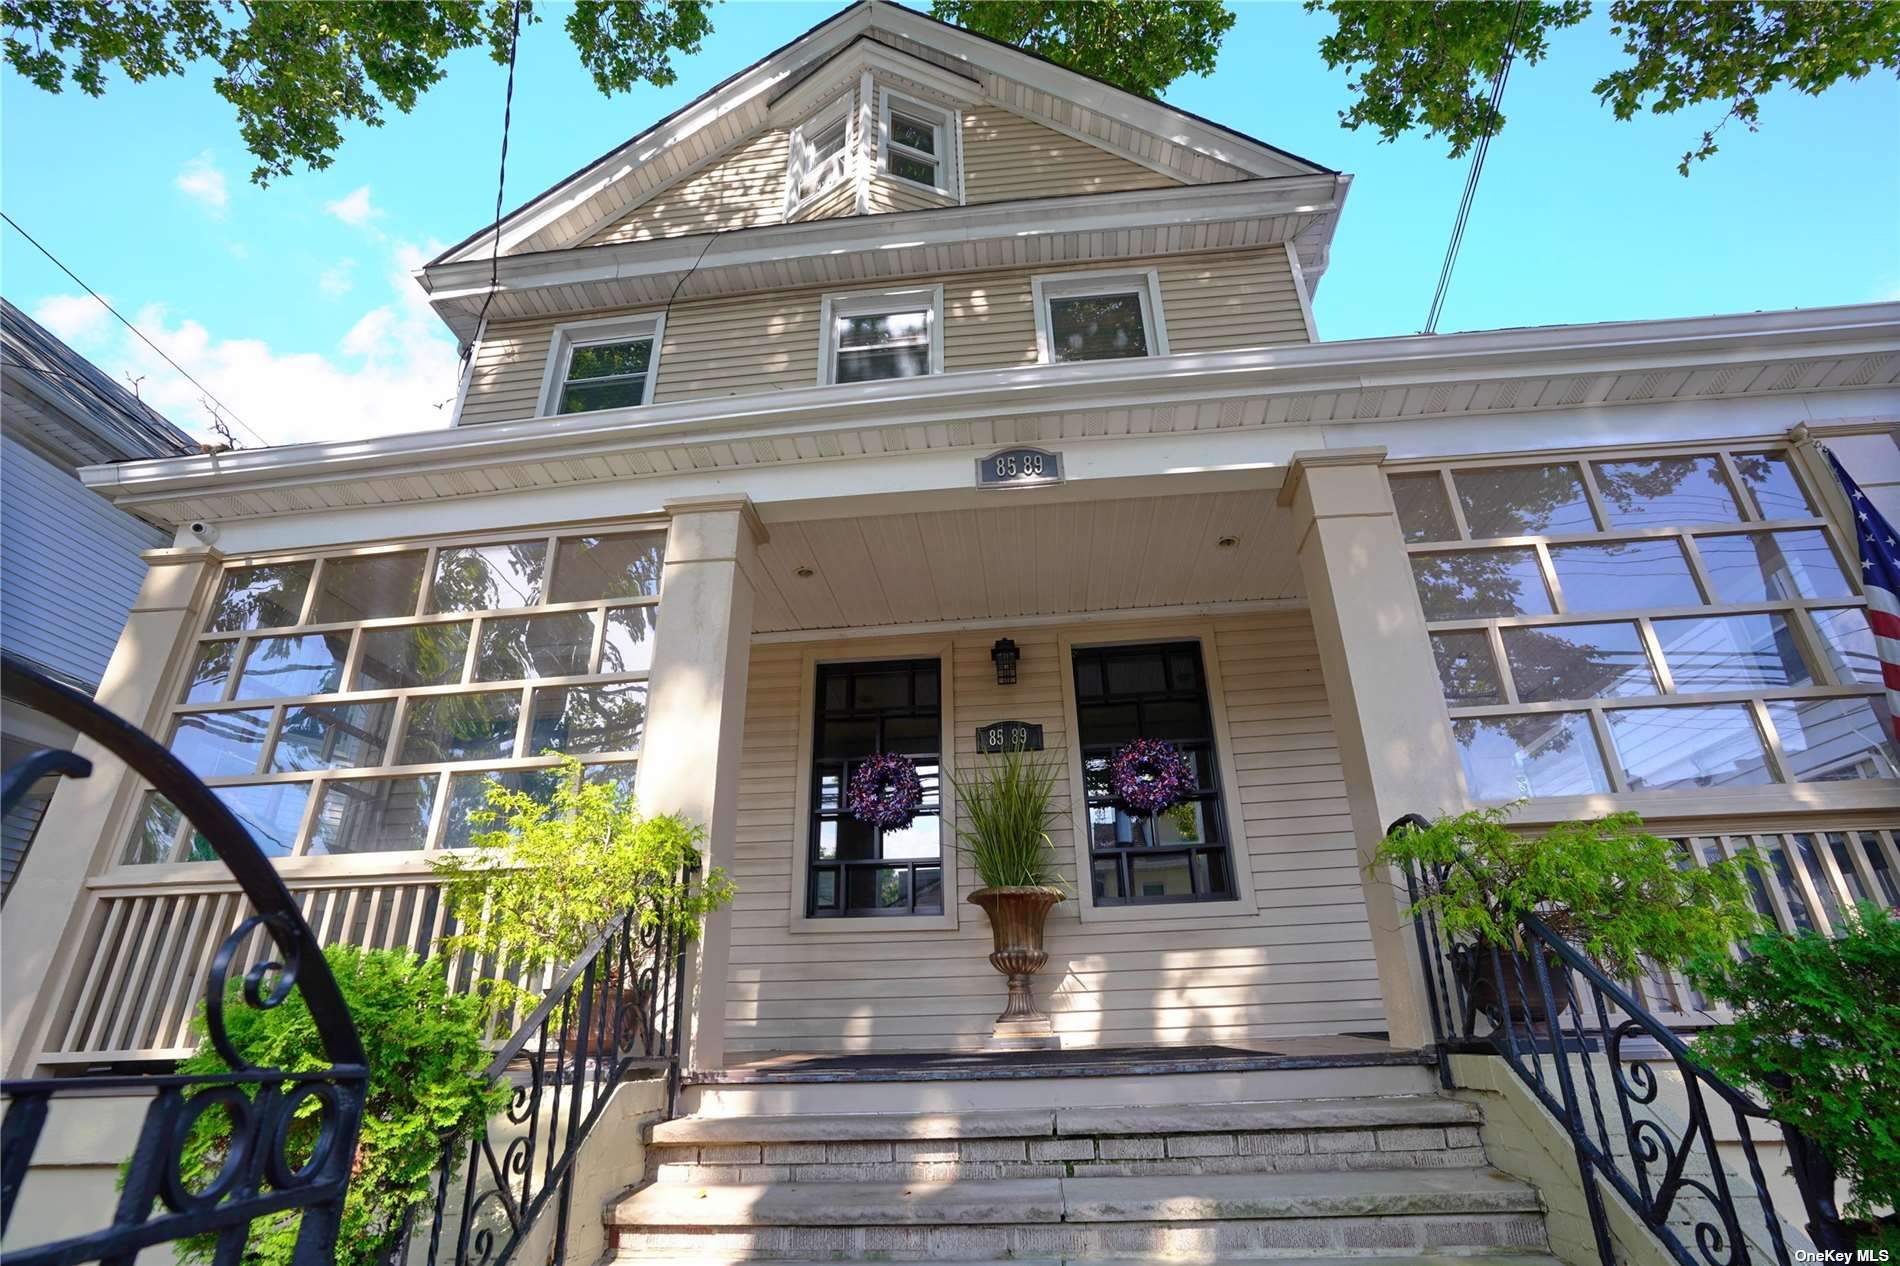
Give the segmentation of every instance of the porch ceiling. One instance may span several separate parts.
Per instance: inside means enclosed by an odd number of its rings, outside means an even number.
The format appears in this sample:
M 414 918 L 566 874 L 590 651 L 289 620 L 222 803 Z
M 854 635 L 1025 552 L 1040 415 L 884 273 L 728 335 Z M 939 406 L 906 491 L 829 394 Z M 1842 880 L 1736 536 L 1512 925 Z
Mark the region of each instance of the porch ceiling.
M 1287 510 L 1276 505 L 1271 491 L 1254 490 L 1030 505 L 1000 495 L 991 506 L 860 517 L 775 522 L 760 555 L 754 630 L 759 633 L 912 625 L 957 620 L 991 620 L 1302 598 L 1304 594 Z M 1231 547 L 1218 545 L 1227 535 L 1237 539 Z

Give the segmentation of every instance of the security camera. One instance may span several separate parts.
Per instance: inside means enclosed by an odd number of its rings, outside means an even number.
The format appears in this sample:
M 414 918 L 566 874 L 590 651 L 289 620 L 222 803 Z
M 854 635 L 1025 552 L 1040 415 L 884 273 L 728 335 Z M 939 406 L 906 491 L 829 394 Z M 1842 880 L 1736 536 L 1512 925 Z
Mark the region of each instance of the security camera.
M 203 521 L 192 521 L 189 526 L 189 530 L 193 537 L 200 542 L 208 545 L 213 543 L 218 539 L 219 529 L 215 524 Z

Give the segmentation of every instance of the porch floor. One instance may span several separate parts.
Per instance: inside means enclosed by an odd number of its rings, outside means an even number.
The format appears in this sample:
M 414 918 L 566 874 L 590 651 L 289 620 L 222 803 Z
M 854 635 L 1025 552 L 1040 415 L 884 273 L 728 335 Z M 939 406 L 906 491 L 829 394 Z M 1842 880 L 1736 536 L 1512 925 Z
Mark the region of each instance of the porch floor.
M 1394 1047 L 1380 1036 L 1331 1035 L 1287 1038 L 1267 1044 L 1242 1044 L 1102 1047 L 1035 1051 L 904 1051 L 860 1054 L 772 1052 L 737 1061 L 725 1069 L 688 1071 L 682 1080 L 691 1085 L 827 1083 L 860 1080 L 891 1081 L 960 1081 L 1329 1068 L 1433 1064 L 1431 1052 Z

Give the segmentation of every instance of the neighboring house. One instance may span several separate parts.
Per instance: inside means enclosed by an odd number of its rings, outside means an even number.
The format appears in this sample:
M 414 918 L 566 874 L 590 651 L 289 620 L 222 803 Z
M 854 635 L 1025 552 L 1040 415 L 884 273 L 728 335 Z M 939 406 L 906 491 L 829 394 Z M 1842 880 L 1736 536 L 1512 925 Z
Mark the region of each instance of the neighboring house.
M 1632 808 L 1706 858 L 1754 844 L 1768 856 L 1760 902 L 1786 926 L 1824 926 L 1853 897 L 1900 902 L 1900 780 L 1843 502 L 1816 450 L 1828 443 L 1892 514 L 1900 514 L 1900 304 L 1325 342 L 1311 313 L 1351 177 L 1220 125 L 875 0 L 851 7 L 616 149 L 418 271 L 437 313 L 472 350 L 452 429 L 96 467 L 82 477 L 114 505 L 176 528 L 178 547 L 155 562 L 100 699 L 171 745 L 243 818 L 328 941 L 426 945 L 438 922 L 429 855 L 466 844 L 484 777 L 540 788 L 559 749 L 700 822 L 739 895 L 707 925 L 694 960 L 688 1104 L 725 1112 L 1085 1105 L 1091 1092 L 1156 1103 L 1430 1092 L 1426 998 L 1401 898 L 1367 858 L 1397 817 L 1521 799 L 1526 824 Z M 199 965 L 239 913 L 230 876 L 195 856 L 178 813 L 130 777 L 63 785 L 51 809 L 66 848 L 30 859 L 3 934 L 10 1073 L 154 1066 L 185 1053 Z M 1052 915 L 1039 994 L 1063 1048 L 1180 1047 L 1148 1080 L 1060 1078 L 815 1088 L 774 1083 L 768 1053 L 899 1056 L 985 1047 L 1003 994 L 943 786 L 1001 721 L 1035 725 L 1058 776 L 1055 846 L 1074 896 Z M 1198 785 L 1182 807 L 1148 820 L 1117 807 L 1101 765 L 1134 737 L 1165 739 L 1192 758 Z M 841 808 L 840 785 L 877 752 L 913 757 L 930 795 L 908 828 L 878 831 Z M 685 1167 L 723 1192 L 673 1225 L 711 1227 L 783 1172 L 752 1134 L 724 1133 L 732 1166 Z M 1427 1243 L 1541 1245 L 1538 1215 L 1463 1205 L 1458 1167 Z M 1208 1046 L 1311 1057 L 1294 1080 L 1191 1080 Z M 944 1158 L 897 1133 L 854 1153 L 906 1181 Z M 1225 1136 L 1164 1172 L 1268 1167 Z M 1668 979 L 1645 983 L 1649 1006 L 1687 1022 L 1695 1003 Z M 1117 1155 L 1140 1161 L 1175 1127 L 1151 1121 Z M 819 1258 L 876 1245 L 789 1236 Z M 1028 1155 L 1057 1169 L 1075 1155 L 1063 1139 Z M 965 1256 L 1035 1255 L 980 1237 Z M 1162 1251 L 1137 1236 L 1116 1257 Z
M 146 571 L 139 552 L 169 543 L 170 530 L 112 505 L 80 483 L 79 467 L 197 453 L 200 445 L 9 302 L 0 298 L 0 542 L 0 649 L 89 694 L 97 688 Z M 70 747 L 72 732 L 39 714 L 9 702 L 0 718 L 0 766 L 10 767 L 38 749 Z M 21 808 L 6 819 L 0 859 L 0 892 L 10 892 L 17 868 L 31 844 L 53 784 L 36 785 Z

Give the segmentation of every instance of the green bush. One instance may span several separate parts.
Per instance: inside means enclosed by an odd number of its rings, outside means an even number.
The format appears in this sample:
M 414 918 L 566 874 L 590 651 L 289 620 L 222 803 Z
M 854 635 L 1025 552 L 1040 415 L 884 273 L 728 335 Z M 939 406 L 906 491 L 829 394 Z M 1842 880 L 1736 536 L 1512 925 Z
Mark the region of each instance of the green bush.
M 374 1266 L 383 1260 L 407 1210 L 430 1202 L 444 1131 L 479 1129 L 506 1104 L 507 1091 L 479 1079 L 487 1064 L 479 1000 L 450 992 L 440 961 L 421 961 L 409 952 L 334 946 L 324 952 L 367 1053 L 370 1073 L 364 1115 L 335 1254 L 336 1266 Z M 241 1000 L 235 980 L 224 1016 L 234 1049 L 257 1066 L 300 1072 L 329 1067 L 313 1018 L 299 990 L 273 1010 L 254 1010 Z M 202 1189 L 223 1165 L 229 1136 L 228 1116 L 214 1109 L 200 1117 L 187 1141 L 181 1171 L 189 1190 Z M 254 1221 L 244 1255 L 247 1266 L 286 1266 L 291 1261 L 300 1218 L 293 1212 Z M 287 1151 L 294 1163 L 307 1156 L 316 1139 L 318 1105 L 311 1099 L 302 1106 Z M 196 1053 L 180 1065 L 180 1073 L 214 1075 L 228 1071 L 221 1057 L 203 1039 Z M 178 1253 L 183 1260 L 210 1262 L 215 1255 L 214 1235 L 182 1240 Z M 202 1040 L 205 1030 L 202 1009 L 196 1026 Z
M 1754 937 L 1742 962 L 1718 954 L 1693 963 L 1689 974 L 1705 995 L 1734 1009 L 1733 1021 L 1696 1038 L 1695 1052 L 1716 1074 L 1761 1096 L 1777 1119 L 1800 1130 L 1827 1152 L 1854 1193 L 1847 1214 L 1869 1219 L 1879 1208 L 1900 1206 L 1900 917 L 1867 903 L 1848 918 L 1835 938 L 1808 930 L 1796 936 L 1769 934 Z M 1900 1249 L 1900 1236 L 1889 1229 L 1890 1248 Z
M 540 995 L 518 983 L 570 966 L 633 905 L 644 928 L 665 928 L 686 939 L 694 938 L 705 915 L 731 901 L 733 887 L 718 867 L 700 874 L 703 828 L 677 815 L 642 817 L 633 797 L 610 781 L 585 779 L 579 761 L 564 757 L 548 799 L 488 780 L 485 807 L 469 815 L 479 829 L 470 849 L 442 853 L 432 862 L 459 930 L 441 942 L 445 954 L 469 954 L 501 973 L 484 982 L 484 996 L 497 1016 L 533 1009 Z
M 1033 760 L 1018 746 L 987 757 L 969 774 L 951 779 L 963 815 L 956 832 L 959 850 L 968 854 L 984 887 L 1059 887 L 1061 882 L 1048 829 L 1053 819 L 1052 800 L 1057 771 L 1048 760 Z
M 1524 834 L 1504 824 L 1515 805 L 1443 817 L 1423 830 L 1409 825 L 1396 830 L 1380 845 L 1379 861 L 1417 865 L 1424 890 L 1410 914 L 1434 913 L 1452 938 L 1473 937 L 1501 945 L 1515 944 L 1519 916 L 1533 913 L 1611 974 L 1628 980 L 1643 974 L 1642 958 L 1675 965 L 1709 954 L 1724 954 L 1733 942 L 1759 929 L 1759 919 L 1749 901 L 1743 859 L 1700 867 L 1688 865 L 1677 845 L 1645 831 L 1640 817 L 1630 812 L 1558 824 L 1541 834 Z M 1434 877 L 1438 866 L 1449 867 L 1442 881 Z

